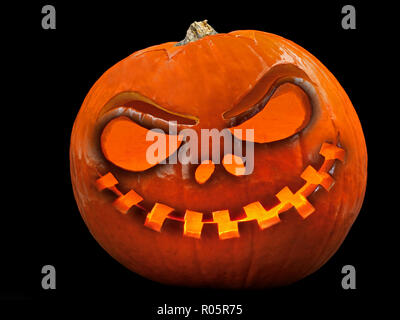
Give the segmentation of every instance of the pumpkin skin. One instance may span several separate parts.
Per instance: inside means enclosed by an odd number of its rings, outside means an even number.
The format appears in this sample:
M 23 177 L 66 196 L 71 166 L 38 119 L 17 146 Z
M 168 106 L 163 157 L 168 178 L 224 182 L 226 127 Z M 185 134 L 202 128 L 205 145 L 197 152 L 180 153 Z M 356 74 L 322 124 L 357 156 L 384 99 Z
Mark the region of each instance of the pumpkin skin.
M 134 53 L 107 70 L 93 86 L 84 101 L 74 124 L 71 137 L 70 155 L 72 186 L 81 215 L 92 235 L 108 253 L 127 268 L 145 277 L 165 284 L 200 287 L 243 288 L 273 287 L 292 283 L 316 271 L 338 250 L 360 210 L 366 188 L 367 155 L 364 137 L 358 117 L 346 93 L 326 67 L 303 48 L 279 36 L 254 30 L 246 30 L 208 36 L 181 46 L 175 46 L 175 41 L 151 47 Z M 227 122 L 221 115 L 235 108 L 268 73 L 271 81 L 264 84 L 268 87 L 274 81 L 285 78 L 305 79 L 312 85 L 318 105 L 306 127 L 290 137 L 269 143 L 255 143 L 254 172 L 248 176 L 234 177 L 217 165 L 209 181 L 201 185 L 194 180 L 196 165 L 157 165 L 141 172 L 130 172 L 114 165 L 105 158 L 101 148 L 100 137 L 104 124 L 100 124 L 104 112 L 117 105 L 112 99 L 124 92 L 136 92 L 171 112 L 193 116 L 200 120 L 193 128 L 227 128 Z M 199 239 L 183 235 L 184 223 L 182 219 L 166 219 L 159 233 L 144 226 L 147 214 L 154 203 L 162 203 L 174 209 L 182 217 L 186 210 L 209 212 L 227 209 L 233 211 L 261 199 L 271 206 L 277 201 L 275 196 L 285 185 L 294 192 L 304 184 L 301 174 L 308 165 L 318 169 L 324 160 L 319 153 L 322 143 L 330 143 L 338 146 L 346 152 L 343 161 L 336 161 L 330 172 L 336 184 L 328 191 L 319 187 L 306 198 L 315 209 L 307 218 L 302 218 L 293 206 L 279 215 L 280 222 L 261 230 L 256 221 L 243 221 L 238 224 L 240 236 L 223 240 L 218 237 L 218 226 L 212 223 L 204 225 Z M 132 189 L 146 200 L 143 208 L 132 206 L 126 214 L 122 214 L 112 205 L 117 197 L 111 191 L 99 191 L 95 182 L 110 171 L 118 181 L 118 187 L 123 195 Z

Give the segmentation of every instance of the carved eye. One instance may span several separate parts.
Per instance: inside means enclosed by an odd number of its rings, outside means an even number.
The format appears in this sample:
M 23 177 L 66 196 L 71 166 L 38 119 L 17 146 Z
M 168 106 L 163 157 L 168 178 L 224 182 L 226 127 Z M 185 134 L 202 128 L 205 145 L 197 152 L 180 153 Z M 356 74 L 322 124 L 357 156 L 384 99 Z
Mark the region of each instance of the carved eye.
M 236 116 L 231 119 L 233 126 L 229 129 L 238 139 L 244 139 L 236 133 L 234 129 L 254 129 L 254 137 L 253 142 L 262 143 L 277 141 L 290 137 L 304 129 L 310 121 L 311 115 L 311 106 L 310 101 L 307 95 L 301 88 L 294 84 L 290 83 L 284 83 L 268 94 L 263 97 L 260 101 L 244 112 Z
M 169 157 L 178 149 L 182 142 L 177 139 L 176 135 L 181 129 L 195 125 L 197 122 L 195 119 L 171 113 L 153 103 L 137 100 L 131 100 L 118 107 L 111 108 L 105 116 L 112 119 L 105 126 L 101 134 L 101 149 L 106 159 L 115 165 L 126 170 L 136 172 L 146 170 L 156 165 Z M 147 159 L 146 153 L 149 147 L 154 143 L 154 139 L 162 139 L 166 144 L 166 148 L 163 148 L 165 154 L 158 154 L 156 161 Z M 169 132 L 171 121 L 177 123 L 174 133 Z M 161 129 L 151 133 L 152 140 L 146 141 L 150 129 Z M 121 97 L 117 97 L 116 100 L 120 103 Z M 171 145 L 170 141 L 175 141 Z M 172 135 L 173 139 L 169 140 Z

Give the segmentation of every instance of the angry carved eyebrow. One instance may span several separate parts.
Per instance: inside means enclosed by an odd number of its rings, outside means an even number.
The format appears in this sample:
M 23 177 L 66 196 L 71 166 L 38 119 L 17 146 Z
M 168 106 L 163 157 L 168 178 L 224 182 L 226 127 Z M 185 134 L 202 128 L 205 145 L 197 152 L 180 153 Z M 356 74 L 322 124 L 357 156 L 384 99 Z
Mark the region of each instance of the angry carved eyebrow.
M 253 117 L 258 113 L 262 111 L 279 86 L 285 83 L 292 83 L 303 89 L 308 96 L 311 104 L 316 103 L 317 98 L 314 90 L 312 89 L 313 85 L 306 73 L 296 66 L 292 64 L 280 64 L 273 67 L 266 72 L 249 91 L 242 96 L 234 107 L 227 111 L 222 116 L 227 122 L 227 127 L 233 127 L 238 125 Z
M 102 108 L 102 112 L 99 116 L 102 122 L 109 121 L 113 118 L 120 116 L 124 116 L 128 117 L 141 126 L 148 129 L 161 129 L 165 132 L 168 133 L 172 125 L 176 124 L 177 131 L 197 125 L 199 121 L 198 118 L 190 115 L 180 114 L 170 111 L 157 104 L 148 98 L 136 92 L 122 92 L 114 97 Z

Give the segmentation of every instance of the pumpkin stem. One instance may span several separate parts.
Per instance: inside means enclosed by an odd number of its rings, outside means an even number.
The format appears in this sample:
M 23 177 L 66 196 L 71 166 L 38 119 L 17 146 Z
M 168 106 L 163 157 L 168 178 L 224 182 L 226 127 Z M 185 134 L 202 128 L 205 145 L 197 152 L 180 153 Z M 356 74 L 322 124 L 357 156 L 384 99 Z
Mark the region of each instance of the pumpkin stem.
M 199 22 L 196 21 L 192 23 L 187 31 L 185 39 L 174 45 L 177 46 L 181 46 L 187 44 L 187 43 L 196 41 L 206 36 L 217 34 L 217 32 L 207 23 L 207 19 L 203 21 Z

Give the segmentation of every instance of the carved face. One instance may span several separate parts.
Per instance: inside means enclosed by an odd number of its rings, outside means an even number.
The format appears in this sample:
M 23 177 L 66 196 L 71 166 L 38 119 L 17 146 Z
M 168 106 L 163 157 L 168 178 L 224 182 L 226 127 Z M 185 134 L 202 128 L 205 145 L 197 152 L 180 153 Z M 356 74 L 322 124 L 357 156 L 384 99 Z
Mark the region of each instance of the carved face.
M 136 52 L 107 71 L 97 82 L 87 96 L 74 125 L 71 141 L 71 173 L 76 200 L 85 222 L 97 240 L 111 255 L 132 270 L 157 281 L 185 285 L 234 287 L 247 286 L 268 286 L 293 282 L 312 272 L 328 259 L 338 247 L 359 212 L 365 190 L 366 150 L 361 127 L 350 101 L 337 81 L 322 64 L 302 48 L 278 36 L 256 31 L 236 31 L 228 34 L 215 34 L 181 46 L 167 43 Z M 253 169 L 247 173 L 245 167 L 250 160 L 247 149 L 245 155 L 227 151 L 222 147 L 211 150 L 202 148 L 200 138 L 196 163 L 169 162 L 193 139 L 178 139 L 188 128 L 201 137 L 204 129 L 229 132 L 224 138 L 241 147 L 248 141 L 254 142 Z M 150 129 L 163 129 L 167 148 L 155 162 L 148 162 L 147 152 L 154 142 L 146 140 Z M 206 151 L 217 155 L 221 161 L 204 161 L 202 157 Z M 253 136 L 238 132 L 252 129 Z

